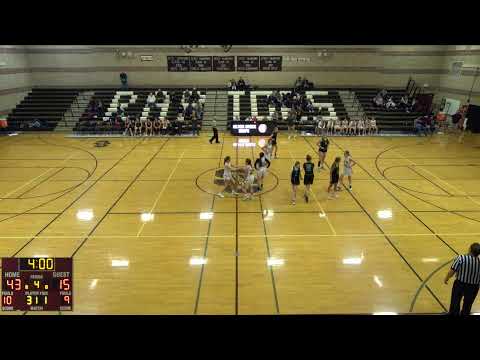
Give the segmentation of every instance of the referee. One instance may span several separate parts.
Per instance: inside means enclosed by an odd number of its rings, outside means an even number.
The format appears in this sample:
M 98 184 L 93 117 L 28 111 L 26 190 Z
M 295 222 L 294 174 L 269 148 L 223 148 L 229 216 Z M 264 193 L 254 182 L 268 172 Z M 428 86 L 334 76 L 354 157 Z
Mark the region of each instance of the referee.
M 479 257 L 480 253 L 480 243 L 473 243 L 470 247 L 469 254 L 458 256 L 452 265 L 444 280 L 445 284 L 448 284 L 449 279 L 456 273 L 456 279 L 453 285 L 451 299 L 450 309 L 449 311 L 450 315 L 470 315 L 471 309 L 479 290 L 480 278 L 480 261 Z M 463 306 L 460 313 L 460 303 L 463 297 Z

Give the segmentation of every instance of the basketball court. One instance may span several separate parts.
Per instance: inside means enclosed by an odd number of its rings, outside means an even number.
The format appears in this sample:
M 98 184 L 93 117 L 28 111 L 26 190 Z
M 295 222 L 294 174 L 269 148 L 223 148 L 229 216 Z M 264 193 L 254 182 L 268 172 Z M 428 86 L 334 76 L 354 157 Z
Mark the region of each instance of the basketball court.
M 448 310 L 451 286 L 442 283 L 449 264 L 457 254 L 466 253 L 469 245 L 480 237 L 480 136 L 437 135 L 432 137 L 331 137 L 327 165 L 348 149 L 357 163 L 354 168 L 352 193 L 343 188 L 336 200 L 327 200 L 328 170 L 315 172 L 314 195 L 309 203 L 303 202 L 301 185 L 296 205 L 291 205 L 290 171 L 296 159 L 303 163 L 307 153 L 317 162 L 317 137 L 300 137 L 288 141 L 286 134 L 279 135 L 279 158 L 273 160 L 262 191 L 250 201 L 228 195 L 224 198 L 215 196 L 223 188 L 215 183 L 215 172 L 223 167 L 223 157 L 230 155 L 234 165 L 243 165 L 246 158 L 256 159 L 261 150 L 257 145 L 261 138 L 242 138 L 221 134 L 221 144 L 210 146 L 206 132 L 197 138 L 110 138 L 107 147 L 95 147 L 96 138 L 75 139 L 52 133 L 30 134 L 0 138 L 0 257 L 30 257 L 35 256 L 74 257 L 74 311 L 59 314 L 300 314 L 442 313 Z M 471 311 L 480 312 L 478 300 Z

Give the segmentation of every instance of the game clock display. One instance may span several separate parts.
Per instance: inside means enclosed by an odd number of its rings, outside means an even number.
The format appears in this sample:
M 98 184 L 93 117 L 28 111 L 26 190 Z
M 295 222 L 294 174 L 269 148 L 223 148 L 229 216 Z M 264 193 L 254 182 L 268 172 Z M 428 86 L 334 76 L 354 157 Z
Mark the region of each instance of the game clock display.
M 54 258 L 37 257 L 33 258 L 2 258 L 2 283 L 1 294 L 2 298 L 1 307 L 2 311 L 71 311 L 73 308 L 73 267 L 71 258 Z

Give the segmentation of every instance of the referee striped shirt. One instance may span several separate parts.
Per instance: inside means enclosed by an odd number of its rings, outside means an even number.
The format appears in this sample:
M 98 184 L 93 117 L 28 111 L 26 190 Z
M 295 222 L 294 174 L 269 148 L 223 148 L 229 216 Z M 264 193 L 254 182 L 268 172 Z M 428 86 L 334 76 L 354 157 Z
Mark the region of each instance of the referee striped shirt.
M 455 271 L 457 280 L 458 280 L 464 283 L 478 285 L 480 284 L 480 259 L 469 254 L 465 255 L 459 255 L 456 259 L 452 265 L 451 269 Z

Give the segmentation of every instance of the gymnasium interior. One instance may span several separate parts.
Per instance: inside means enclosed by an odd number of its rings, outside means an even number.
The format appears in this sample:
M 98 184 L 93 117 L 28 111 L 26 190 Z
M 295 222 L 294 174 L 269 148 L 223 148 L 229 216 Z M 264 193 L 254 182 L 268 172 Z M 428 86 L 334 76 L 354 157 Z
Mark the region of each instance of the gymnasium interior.
M 456 256 L 467 253 L 471 243 L 480 242 L 480 83 L 480 45 L 0 45 L 0 256 L 10 268 L 11 259 L 46 259 L 68 259 L 68 283 L 60 281 L 60 290 L 55 295 L 48 290 L 29 293 L 22 276 L 18 292 L 12 280 L 16 270 L 2 269 L 2 315 L 424 315 L 441 315 L 448 312 L 452 287 L 443 280 Z M 240 188 L 224 193 L 224 159 L 230 156 L 232 167 L 241 169 L 249 158 L 253 164 L 277 129 L 277 156 L 272 156 L 262 187 L 256 187 L 251 200 L 245 200 Z M 315 175 L 308 202 L 304 198 L 303 181 L 298 187 L 295 205 L 292 201 L 291 169 L 297 160 L 303 165 L 308 154 L 314 159 Z M 330 169 L 336 157 L 343 157 L 348 150 L 354 161 L 351 191 L 343 178 L 335 197 L 328 195 Z M 324 169 L 317 169 L 319 140 L 323 137 L 330 139 Z M 157 119 L 159 128 L 148 131 L 143 127 Z M 46 293 L 64 305 L 45 303 Z M 480 315 L 480 301 L 476 300 L 471 313 Z M 355 125 L 352 131 L 342 127 L 345 119 Z M 50 287 L 65 270 L 55 270 Z M 291 113 L 296 102 L 301 102 L 293 120 Z M 213 127 L 218 134 L 218 142 L 212 141 Z

